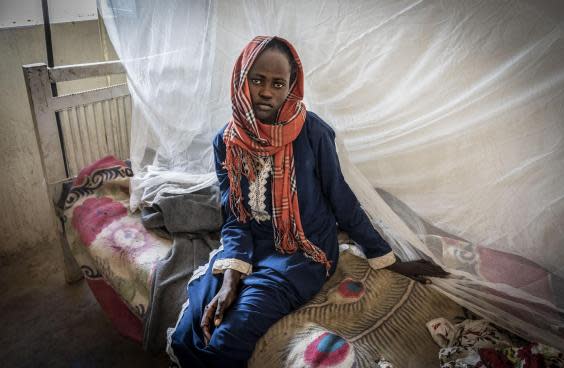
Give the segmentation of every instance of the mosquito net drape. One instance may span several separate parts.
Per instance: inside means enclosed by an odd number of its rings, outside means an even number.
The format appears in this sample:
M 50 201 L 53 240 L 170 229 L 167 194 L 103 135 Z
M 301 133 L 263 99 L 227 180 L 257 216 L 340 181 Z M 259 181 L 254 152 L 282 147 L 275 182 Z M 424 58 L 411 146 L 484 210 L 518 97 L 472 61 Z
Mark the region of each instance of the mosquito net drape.
M 433 280 L 433 286 L 467 308 L 522 336 L 564 349 L 564 30 L 564 6 L 557 1 L 412 1 L 390 0 L 367 1 L 301 0 L 269 1 L 193 1 L 99 0 L 99 8 L 112 42 L 126 66 L 133 104 L 131 157 L 136 175 L 132 184 L 132 207 L 149 204 L 159 195 L 197 190 L 214 182 L 211 139 L 230 117 L 229 83 L 232 66 L 242 47 L 256 35 L 279 35 L 293 42 L 301 56 L 306 74 L 305 104 L 337 130 L 341 163 L 345 176 L 375 225 L 403 259 L 431 258 L 453 274 L 449 279 Z

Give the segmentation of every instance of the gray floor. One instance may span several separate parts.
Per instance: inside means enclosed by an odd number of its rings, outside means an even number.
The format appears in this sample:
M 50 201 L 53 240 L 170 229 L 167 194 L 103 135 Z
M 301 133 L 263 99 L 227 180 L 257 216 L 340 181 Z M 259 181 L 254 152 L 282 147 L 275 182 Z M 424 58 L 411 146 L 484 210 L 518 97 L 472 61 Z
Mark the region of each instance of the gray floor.
M 61 263 L 61 257 L 57 248 L 49 251 L 32 255 L 4 257 L 0 258 L 0 367 L 168 367 L 168 360 L 164 354 L 157 356 L 143 351 L 138 344 L 118 334 L 106 317 L 83 280 L 71 285 L 65 284 Z

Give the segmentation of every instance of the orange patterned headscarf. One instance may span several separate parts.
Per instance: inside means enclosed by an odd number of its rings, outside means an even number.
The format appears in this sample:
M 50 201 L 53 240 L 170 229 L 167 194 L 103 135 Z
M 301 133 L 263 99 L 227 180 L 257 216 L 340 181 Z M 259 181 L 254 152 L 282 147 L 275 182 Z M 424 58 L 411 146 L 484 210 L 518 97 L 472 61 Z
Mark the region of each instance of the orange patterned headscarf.
M 328 271 L 331 265 L 324 252 L 305 237 L 300 217 L 296 184 L 293 148 L 292 143 L 300 133 L 306 119 L 306 108 L 302 101 L 303 95 L 303 71 L 299 57 L 293 46 L 287 41 L 278 37 L 257 36 L 245 47 L 235 64 L 232 76 L 231 95 L 233 115 L 224 132 L 224 141 L 226 145 L 226 159 L 224 163 L 230 181 L 230 207 L 240 222 L 247 222 L 251 217 L 244 205 L 240 183 L 243 174 L 250 181 L 256 180 L 257 158 L 272 156 L 273 166 L 272 189 L 272 208 L 275 248 L 282 253 L 294 253 L 299 247 L 306 256 L 324 265 Z M 267 44 L 274 38 L 284 42 L 290 50 L 296 63 L 296 78 L 290 86 L 289 94 L 279 111 L 276 124 L 266 124 L 255 118 L 247 77 L 249 70 Z

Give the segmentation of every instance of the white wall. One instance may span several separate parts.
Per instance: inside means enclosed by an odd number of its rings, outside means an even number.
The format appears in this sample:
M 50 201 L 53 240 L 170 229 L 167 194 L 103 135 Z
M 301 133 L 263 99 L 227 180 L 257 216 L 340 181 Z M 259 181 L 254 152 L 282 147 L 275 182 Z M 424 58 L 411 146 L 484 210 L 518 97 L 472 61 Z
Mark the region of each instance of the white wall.
M 0 29 L 0 53 L 2 60 L 0 67 L 0 198 L 2 213 L 0 217 L 0 256 L 38 249 L 44 247 L 58 246 L 54 225 L 54 217 L 50 209 L 44 180 L 21 66 L 28 63 L 46 62 L 46 56 L 43 26 L 35 26 Z M 55 65 L 60 65 L 100 61 L 105 59 L 101 44 L 97 20 L 76 22 L 60 23 L 52 25 L 52 36 Z M 68 92 L 69 87 L 76 88 L 76 84 L 58 87 L 60 93 Z M 90 80 L 82 86 L 95 87 L 92 83 L 101 83 Z M 115 59 L 114 50 L 110 50 L 109 59 Z
M 43 18 L 41 0 L 0 0 L 0 28 L 30 26 L 43 24 Z M 79 21 L 93 20 L 97 19 L 96 0 L 48 0 L 49 9 L 50 23 L 61 23 Z

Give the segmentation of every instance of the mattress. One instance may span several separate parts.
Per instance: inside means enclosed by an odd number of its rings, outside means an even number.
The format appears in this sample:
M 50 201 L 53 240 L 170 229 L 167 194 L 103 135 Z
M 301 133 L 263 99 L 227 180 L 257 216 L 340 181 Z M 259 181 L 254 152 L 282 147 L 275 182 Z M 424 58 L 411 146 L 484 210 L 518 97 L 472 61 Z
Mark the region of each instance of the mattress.
M 374 366 L 381 361 L 386 361 L 397 367 L 427 367 L 438 366 L 439 347 L 433 340 L 426 327 L 428 321 L 438 318 L 453 320 L 464 318 L 464 309 L 430 287 L 413 281 L 389 270 L 372 270 L 359 248 L 350 242 L 340 245 L 341 256 L 336 272 L 313 299 L 303 307 L 279 321 L 261 338 L 249 363 L 251 367 L 279 366 L 302 367 Z M 129 183 L 132 172 L 126 162 L 107 157 L 83 169 L 72 185 L 65 203 L 65 229 L 71 250 L 82 270 L 89 286 L 103 309 L 120 333 L 139 341 L 143 339 L 143 323 L 149 306 L 152 275 L 172 248 L 173 241 L 146 229 L 141 223 L 140 214 L 128 211 Z M 185 298 L 177 301 L 179 308 L 185 302 Z

